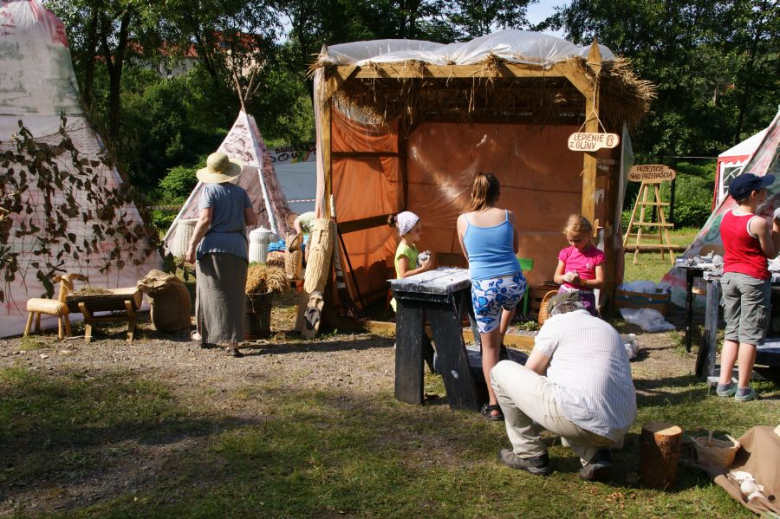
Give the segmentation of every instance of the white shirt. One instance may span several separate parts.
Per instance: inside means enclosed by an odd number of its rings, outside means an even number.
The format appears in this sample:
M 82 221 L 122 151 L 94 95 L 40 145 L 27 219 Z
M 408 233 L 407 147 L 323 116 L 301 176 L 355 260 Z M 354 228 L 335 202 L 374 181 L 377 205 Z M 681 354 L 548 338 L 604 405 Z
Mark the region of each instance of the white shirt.
M 550 358 L 546 376 L 554 387 L 556 401 L 562 412 L 571 422 L 586 430 L 603 437 L 618 440 L 633 422 L 636 416 L 636 399 L 628 357 L 619 333 L 609 324 L 583 310 L 552 316 L 546 320 L 536 339 L 534 348 Z

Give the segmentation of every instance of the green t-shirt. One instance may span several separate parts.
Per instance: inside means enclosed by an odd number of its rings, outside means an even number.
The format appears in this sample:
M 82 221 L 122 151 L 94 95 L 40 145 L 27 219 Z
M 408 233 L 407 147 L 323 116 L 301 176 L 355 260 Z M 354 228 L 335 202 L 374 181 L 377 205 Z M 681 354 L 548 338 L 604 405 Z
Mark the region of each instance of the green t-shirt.
M 417 264 L 419 252 L 415 245 L 410 247 L 403 243 L 400 243 L 397 248 L 394 260 L 394 264 L 396 272 L 396 277 L 400 279 L 399 262 L 400 258 L 407 257 L 409 261 L 409 265 L 407 270 L 413 270 L 417 268 Z
M 299 215 L 296 219 L 296 221 L 301 227 L 303 234 L 311 234 L 312 230 L 313 223 L 316 218 L 315 212 L 311 211 Z
M 402 242 L 398 244 L 394 260 L 394 264 L 396 272 L 396 278 L 400 278 L 399 263 L 399 259 L 403 257 L 407 257 L 409 261 L 409 265 L 407 270 L 413 270 L 417 268 L 417 263 L 419 252 L 415 245 L 410 247 Z M 391 306 L 395 312 L 396 310 L 396 302 L 394 298 L 391 301 Z

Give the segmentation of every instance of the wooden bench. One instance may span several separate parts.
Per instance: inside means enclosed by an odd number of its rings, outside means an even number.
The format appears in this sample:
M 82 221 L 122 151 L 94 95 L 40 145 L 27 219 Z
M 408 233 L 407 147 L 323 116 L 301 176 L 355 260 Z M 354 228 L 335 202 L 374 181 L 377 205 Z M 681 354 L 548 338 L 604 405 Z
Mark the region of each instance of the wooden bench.
M 84 318 L 85 326 L 85 342 L 91 342 L 92 336 L 92 328 L 94 324 L 104 322 L 128 322 L 127 342 L 133 342 L 136 326 L 136 312 L 141 306 L 143 294 L 137 287 L 111 289 L 109 294 L 93 294 L 69 295 L 66 300 L 70 312 L 80 311 Z M 99 312 L 111 312 L 110 315 L 94 316 Z
M 395 379 L 395 399 L 419 405 L 423 403 L 424 358 L 432 352 L 424 328 L 424 323 L 427 316 L 440 361 L 441 371 L 449 405 L 454 409 L 480 410 L 480 401 L 475 381 L 470 370 L 461 325 L 464 316 L 469 315 L 475 337 L 479 337 L 476 329 L 470 297 L 471 282 L 467 270 L 458 268 L 439 268 L 407 278 L 391 281 L 391 288 L 397 301 Z

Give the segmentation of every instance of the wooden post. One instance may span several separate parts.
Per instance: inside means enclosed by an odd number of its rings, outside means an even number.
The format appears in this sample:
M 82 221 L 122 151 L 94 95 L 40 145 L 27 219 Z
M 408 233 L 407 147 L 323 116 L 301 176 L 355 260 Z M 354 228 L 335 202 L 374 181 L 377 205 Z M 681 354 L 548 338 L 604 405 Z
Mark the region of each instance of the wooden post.
M 641 459 L 640 464 L 640 474 L 643 486 L 665 490 L 671 488 L 675 483 L 677 472 L 677 467 L 682 439 L 682 429 L 674 424 L 659 422 L 649 422 L 642 428 L 640 442 Z
M 590 91 L 585 95 L 586 99 L 585 114 L 586 118 L 585 131 L 589 133 L 596 133 L 599 129 L 599 77 L 602 66 L 602 57 L 597 43 L 594 38 L 587 59 L 587 66 L 593 74 L 592 86 Z M 583 162 L 583 183 L 581 209 L 583 214 L 590 222 L 594 222 L 596 215 L 595 207 L 596 203 L 595 197 L 596 189 L 597 165 L 596 152 L 585 152 Z
M 321 112 L 321 127 L 322 149 L 318 151 L 322 156 L 324 175 L 324 193 L 325 197 L 324 204 L 324 214 L 320 216 L 327 219 L 332 217 L 331 199 L 332 191 L 332 164 L 331 160 L 332 156 L 332 97 L 325 100 L 320 108 Z

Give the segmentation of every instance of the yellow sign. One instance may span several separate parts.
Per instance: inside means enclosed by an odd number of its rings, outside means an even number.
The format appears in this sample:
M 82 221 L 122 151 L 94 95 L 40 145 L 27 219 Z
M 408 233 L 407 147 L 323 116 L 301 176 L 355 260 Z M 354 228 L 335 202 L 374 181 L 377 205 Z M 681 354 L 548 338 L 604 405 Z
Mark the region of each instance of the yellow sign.
M 664 165 L 654 164 L 649 165 L 635 165 L 630 169 L 628 177 L 630 181 L 650 183 L 660 183 L 672 180 L 676 177 L 676 172 L 672 169 Z
M 613 133 L 596 133 L 578 132 L 569 136 L 568 143 L 568 148 L 573 151 L 593 152 L 603 148 L 614 148 L 619 145 L 620 139 L 618 135 Z

